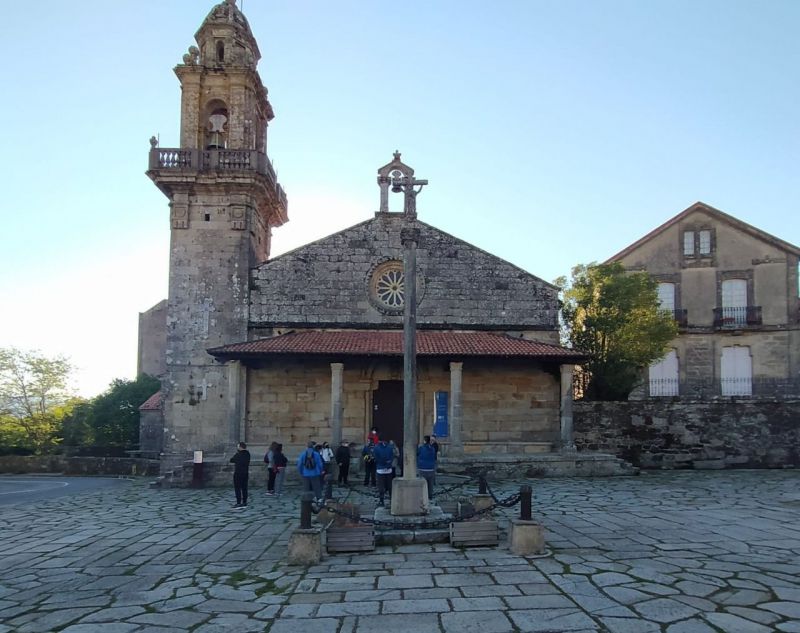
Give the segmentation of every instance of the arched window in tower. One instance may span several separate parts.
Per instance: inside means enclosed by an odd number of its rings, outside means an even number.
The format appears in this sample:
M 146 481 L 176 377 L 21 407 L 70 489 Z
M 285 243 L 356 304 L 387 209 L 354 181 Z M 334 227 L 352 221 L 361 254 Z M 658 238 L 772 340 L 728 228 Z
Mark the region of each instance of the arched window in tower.
M 225 47 L 223 41 L 217 41 L 216 46 L 216 62 L 224 62 L 225 54 Z
M 206 149 L 224 149 L 227 145 L 226 138 L 227 134 L 226 125 L 229 121 L 228 110 L 224 103 L 218 100 L 209 103 L 206 109 L 207 114 L 206 119 L 205 132 L 206 136 L 204 145 Z

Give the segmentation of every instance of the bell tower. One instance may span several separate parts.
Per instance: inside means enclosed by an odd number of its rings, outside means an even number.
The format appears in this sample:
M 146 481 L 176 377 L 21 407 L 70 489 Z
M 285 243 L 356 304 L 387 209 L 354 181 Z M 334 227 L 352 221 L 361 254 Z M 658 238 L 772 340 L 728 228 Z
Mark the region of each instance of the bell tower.
M 148 175 L 169 200 L 171 232 L 167 316 L 166 371 L 164 382 L 165 464 L 182 461 L 190 450 L 225 451 L 239 439 L 243 404 L 240 399 L 242 376 L 239 366 L 222 366 L 206 353 L 207 348 L 248 339 L 250 269 L 269 258 L 271 229 L 288 221 L 287 199 L 267 155 L 267 130 L 274 113 L 256 67 L 261 55 L 247 20 L 233 0 L 227 0 L 213 7 L 195 35 L 196 46 L 192 45 L 174 70 L 181 84 L 180 147 L 164 148 L 151 138 Z

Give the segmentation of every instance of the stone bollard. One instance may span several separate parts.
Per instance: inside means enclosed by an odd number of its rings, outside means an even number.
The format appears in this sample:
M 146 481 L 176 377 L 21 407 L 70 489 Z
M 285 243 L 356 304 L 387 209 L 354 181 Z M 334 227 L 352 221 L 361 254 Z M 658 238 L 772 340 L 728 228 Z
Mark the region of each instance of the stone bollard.
M 531 486 L 521 486 L 520 493 L 521 500 L 520 518 L 511 521 L 509 533 L 509 548 L 512 553 L 523 556 L 545 553 L 544 527 L 532 520 L 531 507 L 531 499 L 532 495 Z
M 491 506 L 493 502 L 492 497 L 488 494 L 478 494 L 473 496 L 471 502 L 476 512 L 481 511 Z
M 481 472 L 478 478 L 478 494 L 472 496 L 472 504 L 476 512 L 484 510 L 492 505 L 493 500 L 490 494 L 488 494 L 488 484 L 484 472 Z
M 287 560 L 290 565 L 301 565 L 306 566 L 318 564 L 322 557 L 322 528 L 311 528 L 311 505 L 314 493 L 307 492 L 302 495 L 301 502 L 301 523 L 300 528 L 296 529 L 289 538 Z

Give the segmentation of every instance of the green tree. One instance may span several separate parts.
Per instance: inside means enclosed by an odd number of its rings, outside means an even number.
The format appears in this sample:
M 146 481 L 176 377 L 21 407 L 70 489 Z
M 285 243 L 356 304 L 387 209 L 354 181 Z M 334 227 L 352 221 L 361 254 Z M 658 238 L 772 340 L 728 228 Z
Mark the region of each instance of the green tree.
M 69 382 L 73 368 L 67 359 L 61 356 L 49 358 L 36 351 L 25 351 L 13 348 L 0 348 L 0 443 L 6 446 L 20 446 L 42 451 L 57 443 L 62 419 L 67 412 L 65 405 L 71 398 Z
M 75 418 L 70 421 L 70 430 L 74 429 L 76 435 L 91 439 L 96 445 L 126 448 L 132 448 L 139 444 L 139 406 L 161 388 L 158 378 L 142 374 L 134 380 L 117 379 L 113 380 L 107 391 L 91 400 L 86 406 L 75 411 Z
M 94 443 L 94 434 L 88 420 L 91 409 L 91 401 L 83 399 L 74 399 L 68 403 L 69 410 L 62 420 L 61 436 L 62 435 L 64 446 L 87 446 Z
M 677 327 L 672 313 L 660 309 L 657 293 L 657 284 L 646 272 L 626 273 L 620 263 L 593 264 L 574 266 L 569 283 L 564 276 L 555 281 L 563 290 L 563 301 L 561 315 L 562 334 L 565 344 L 590 355 L 590 359 L 582 368 L 584 398 L 598 400 L 625 400 L 641 378 L 643 369 L 664 356 L 667 344 L 677 335 Z

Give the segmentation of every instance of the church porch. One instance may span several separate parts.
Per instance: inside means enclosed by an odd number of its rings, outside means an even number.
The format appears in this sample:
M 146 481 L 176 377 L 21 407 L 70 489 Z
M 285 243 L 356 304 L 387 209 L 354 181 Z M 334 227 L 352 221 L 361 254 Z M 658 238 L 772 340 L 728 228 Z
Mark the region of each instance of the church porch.
M 354 443 L 354 453 L 360 449 L 371 426 L 377 425 L 382 435 L 402 446 L 402 356 L 400 331 L 315 331 L 307 330 L 211 350 L 212 355 L 228 363 L 230 372 L 244 371 L 240 406 L 231 410 L 242 436 L 256 452 L 273 441 L 282 442 L 289 456 L 300 451 L 309 439 L 331 442 L 335 447 L 341 439 Z M 498 333 L 426 331 L 418 332 L 418 418 L 420 436 L 436 434 L 442 450 L 442 463 L 467 463 L 486 458 L 515 461 L 533 456 L 551 455 L 571 445 L 571 414 L 571 406 L 564 407 L 565 392 L 571 405 L 571 367 L 580 355 L 560 347 Z

